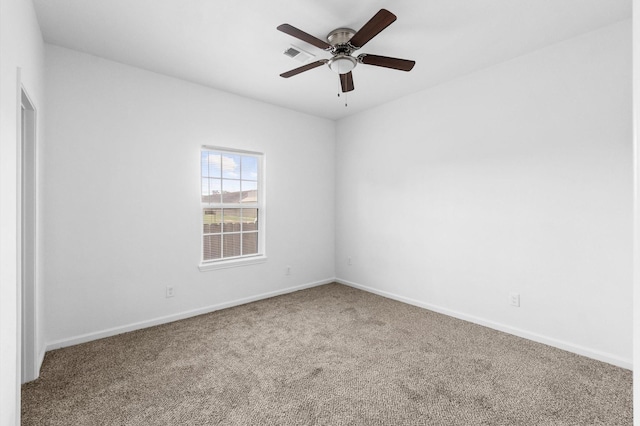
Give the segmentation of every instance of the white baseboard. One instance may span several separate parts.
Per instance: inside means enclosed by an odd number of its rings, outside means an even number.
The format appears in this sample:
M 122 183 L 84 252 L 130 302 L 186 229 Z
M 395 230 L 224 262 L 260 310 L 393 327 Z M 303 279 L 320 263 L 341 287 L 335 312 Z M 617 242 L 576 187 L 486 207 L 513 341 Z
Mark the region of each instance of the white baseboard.
M 342 284 L 395 300 L 443 314 L 517 336 L 564 350 L 627 369 L 631 370 L 633 365 L 632 360 L 618 357 L 614 355 L 553 338 L 524 330 L 475 316 L 466 314 L 442 307 L 374 288 L 348 281 L 337 277 L 335 281 Z
M 301 290 L 335 282 L 335 277 L 323 280 L 314 282 L 265 293 L 205 307 L 160 317 L 130 324 L 59 340 L 47 344 L 45 351 L 71 346 L 132 331 L 163 324 L 200 315 L 269 298 Z M 41 356 L 44 357 L 44 351 Z
M 36 378 L 40 376 L 40 373 L 41 369 L 44 359 L 47 349 L 44 345 L 39 353 L 36 366 Z

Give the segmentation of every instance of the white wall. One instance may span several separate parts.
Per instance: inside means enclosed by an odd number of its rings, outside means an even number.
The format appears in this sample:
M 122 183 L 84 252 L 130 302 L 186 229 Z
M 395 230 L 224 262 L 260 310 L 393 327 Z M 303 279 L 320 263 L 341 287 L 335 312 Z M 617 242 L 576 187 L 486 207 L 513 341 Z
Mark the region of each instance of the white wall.
M 634 180 L 634 261 L 633 328 L 633 361 L 635 366 L 640 365 L 640 248 L 640 171 L 638 167 L 640 163 L 640 6 L 639 0 L 634 0 L 632 21 L 633 67 L 633 116 Z M 634 368 L 633 375 L 633 399 L 634 412 L 640 413 L 640 368 Z M 640 415 L 635 415 L 634 420 L 634 426 L 640 426 Z
M 17 213 L 18 205 L 17 178 L 19 157 L 18 144 L 19 79 L 35 104 L 41 118 L 43 96 L 42 77 L 43 45 L 41 35 L 31 1 L 17 0 L 1 0 L 0 6 L 0 267 L 0 424 L 5 425 L 19 424 L 19 396 L 20 376 L 18 361 L 20 350 L 18 346 L 19 324 L 17 320 L 19 297 L 17 278 L 18 245 Z M 37 343 L 40 353 L 44 347 L 42 334 Z M 41 144 L 40 127 L 38 126 L 37 142 L 39 150 Z
M 334 122 L 320 119 L 55 46 L 46 45 L 47 141 L 45 156 L 45 221 L 47 338 L 51 348 L 187 315 L 264 294 L 334 279 Z M 264 152 L 266 163 L 267 216 L 266 221 L 267 263 L 206 272 L 198 271 L 200 252 L 200 148 L 202 144 Z M 175 285 L 175 298 L 165 299 L 165 286 Z M 285 276 L 286 266 L 292 266 L 291 276 Z
M 337 127 L 336 276 L 345 282 L 630 368 L 632 355 L 632 204 L 631 23 L 624 21 L 339 121 Z M 521 308 L 508 305 L 509 292 L 521 294 Z

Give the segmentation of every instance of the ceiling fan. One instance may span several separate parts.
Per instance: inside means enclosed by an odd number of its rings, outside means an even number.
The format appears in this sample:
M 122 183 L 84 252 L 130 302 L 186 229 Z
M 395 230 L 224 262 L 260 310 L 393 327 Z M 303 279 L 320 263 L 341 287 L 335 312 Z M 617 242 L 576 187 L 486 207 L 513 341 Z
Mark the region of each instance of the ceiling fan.
M 327 64 L 331 70 L 339 74 L 342 92 L 348 92 L 354 90 L 352 70 L 358 63 L 383 67 L 405 71 L 409 71 L 415 66 L 415 61 L 362 53 L 356 57 L 352 56 L 353 52 L 361 48 L 373 38 L 397 19 L 394 14 L 385 9 L 381 9 L 357 32 L 348 28 L 339 28 L 332 31 L 327 35 L 328 43 L 288 24 L 283 24 L 277 27 L 278 30 L 331 53 L 332 58 L 319 60 L 280 74 L 281 77 L 288 78 L 323 65 Z

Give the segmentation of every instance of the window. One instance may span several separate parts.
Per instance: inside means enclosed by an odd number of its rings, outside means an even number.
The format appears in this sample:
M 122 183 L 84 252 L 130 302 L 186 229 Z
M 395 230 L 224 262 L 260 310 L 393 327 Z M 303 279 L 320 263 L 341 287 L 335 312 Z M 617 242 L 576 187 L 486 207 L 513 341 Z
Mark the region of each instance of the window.
M 201 154 L 201 203 L 203 232 L 202 237 L 202 264 L 214 264 L 222 261 L 254 257 L 263 255 L 262 227 L 264 214 L 263 203 L 263 196 L 261 188 L 262 154 L 203 147 Z

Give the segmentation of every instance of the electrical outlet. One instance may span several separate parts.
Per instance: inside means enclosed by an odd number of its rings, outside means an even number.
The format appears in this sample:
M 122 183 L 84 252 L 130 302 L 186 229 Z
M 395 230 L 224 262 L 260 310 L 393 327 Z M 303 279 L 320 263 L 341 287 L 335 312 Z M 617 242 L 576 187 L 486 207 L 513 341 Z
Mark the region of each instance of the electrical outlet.
M 174 297 L 174 287 L 172 286 L 167 286 L 166 289 L 166 298 Z
M 353 258 L 349 257 L 347 259 L 347 263 L 350 267 L 352 264 L 352 259 Z
M 291 266 L 287 266 L 286 268 L 286 272 L 284 273 L 288 276 L 289 275 L 291 275 Z
M 509 302 L 511 306 L 516 307 L 520 307 L 520 295 L 517 293 L 510 293 L 509 296 Z

